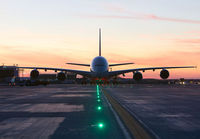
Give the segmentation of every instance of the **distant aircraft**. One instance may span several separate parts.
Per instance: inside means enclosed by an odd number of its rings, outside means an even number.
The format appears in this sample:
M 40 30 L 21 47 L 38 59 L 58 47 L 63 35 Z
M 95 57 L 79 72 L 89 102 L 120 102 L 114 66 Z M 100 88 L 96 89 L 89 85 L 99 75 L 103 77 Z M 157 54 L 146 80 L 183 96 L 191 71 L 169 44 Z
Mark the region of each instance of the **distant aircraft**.
M 50 70 L 54 70 L 55 72 L 60 71 L 57 75 L 57 79 L 62 81 L 66 79 L 66 75 L 65 72 L 69 72 L 81 75 L 85 78 L 90 78 L 92 81 L 97 82 L 101 80 L 102 81 L 104 81 L 104 83 L 107 83 L 110 78 L 117 77 L 117 76 L 122 74 L 123 75 L 126 73 L 133 72 L 133 79 L 135 79 L 137 81 L 142 80 L 143 76 L 141 72 L 140 71 L 146 72 L 144 71 L 148 70 L 152 70 L 154 71 L 158 69 L 161 69 L 160 73 L 160 77 L 163 79 L 167 79 L 169 76 L 169 71 L 166 69 L 183 68 L 197 68 L 194 66 L 188 66 L 168 67 L 155 67 L 143 68 L 127 69 L 123 70 L 109 71 L 109 67 L 116 66 L 126 65 L 131 64 L 135 64 L 133 63 L 126 63 L 112 64 L 108 64 L 107 59 L 102 56 L 101 55 L 101 29 L 99 29 L 99 56 L 95 57 L 92 61 L 91 64 L 70 63 L 65 63 L 67 64 L 90 67 L 90 71 L 86 71 L 69 69 L 58 68 L 38 67 L 19 67 L 17 68 L 29 69 L 33 69 L 30 74 L 31 79 L 32 78 L 37 78 L 39 75 L 39 71 L 37 70 L 46 70 L 44 71 Z

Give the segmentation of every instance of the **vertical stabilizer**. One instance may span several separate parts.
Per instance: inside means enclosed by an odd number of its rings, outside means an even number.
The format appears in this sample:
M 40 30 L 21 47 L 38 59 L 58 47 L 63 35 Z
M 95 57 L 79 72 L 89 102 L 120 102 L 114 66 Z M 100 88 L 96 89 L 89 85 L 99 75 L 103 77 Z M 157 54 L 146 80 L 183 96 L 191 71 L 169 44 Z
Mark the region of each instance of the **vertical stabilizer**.
M 101 28 L 99 28 L 99 56 L 101 56 Z

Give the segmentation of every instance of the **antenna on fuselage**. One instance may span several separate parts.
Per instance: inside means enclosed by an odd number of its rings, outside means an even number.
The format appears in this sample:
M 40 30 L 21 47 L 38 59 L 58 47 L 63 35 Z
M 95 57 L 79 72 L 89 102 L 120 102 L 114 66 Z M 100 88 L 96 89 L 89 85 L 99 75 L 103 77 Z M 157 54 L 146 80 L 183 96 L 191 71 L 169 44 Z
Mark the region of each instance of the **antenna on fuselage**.
M 101 56 L 101 28 L 99 28 L 99 56 Z

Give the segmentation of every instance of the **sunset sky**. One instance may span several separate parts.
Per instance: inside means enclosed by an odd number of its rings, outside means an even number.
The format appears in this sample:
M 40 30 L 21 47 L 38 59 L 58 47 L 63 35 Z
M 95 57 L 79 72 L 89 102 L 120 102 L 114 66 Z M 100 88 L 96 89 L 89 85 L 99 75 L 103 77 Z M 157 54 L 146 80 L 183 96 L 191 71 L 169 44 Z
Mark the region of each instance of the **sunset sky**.
M 113 70 L 143 67 L 168 66 L 188 66 L 193 65 L 199 67 L 196 69 L 180 69 L 170 70 L 171 78 L 200 78 L 200 7 L 200 0 L 100 0 L 10 0 L 0 0 L 0 64 L 12 65 L 13 64 L 19 64 L 19 66 L 36 66 L 55 67 L 75 69 L 89 70 L 89 68 L 84 68 L 77 66 L 66 65 L 65 62 L 73 62 L 90 64 L 92 59 L 98 55 L 98 28 L 102 28 L 102 55 L 107 59 L 109 63 L 134 62 L 134 65 L 117 67 L 113 67 Z M 144 73 L 144 78 L 159 78 L 159 71 L 149 71 Z M 132 73 L 126 76 L 131 77 Z

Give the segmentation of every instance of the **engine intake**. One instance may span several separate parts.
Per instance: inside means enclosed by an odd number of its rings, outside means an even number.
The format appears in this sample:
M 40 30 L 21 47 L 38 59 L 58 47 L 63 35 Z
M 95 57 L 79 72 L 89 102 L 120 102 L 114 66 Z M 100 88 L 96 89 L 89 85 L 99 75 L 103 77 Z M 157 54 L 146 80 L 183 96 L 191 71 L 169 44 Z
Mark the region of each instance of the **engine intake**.
M 39 77 L 39 71 L 35 69 L 36 70 L 32 70 L 30 74 L 30 77 L 33 79 L 35 79 Z
M 167 79 L 169 76 L 169 71 L 164 69 L 162 71 L 161 69 L 160 76 L 162 79 Z
M 133 78 L 134 80 L 139 81 L 143 79 L 143 76 L 141 72 L 136 72 L 135 74 L 134 72 Z
M 66 78 L 66 76 L 64 72 L 59 72 L 57 75 L 57 79 L 61 81 L 64 81 Z

